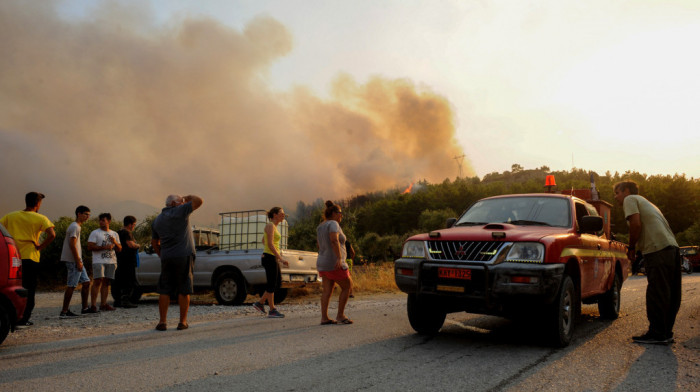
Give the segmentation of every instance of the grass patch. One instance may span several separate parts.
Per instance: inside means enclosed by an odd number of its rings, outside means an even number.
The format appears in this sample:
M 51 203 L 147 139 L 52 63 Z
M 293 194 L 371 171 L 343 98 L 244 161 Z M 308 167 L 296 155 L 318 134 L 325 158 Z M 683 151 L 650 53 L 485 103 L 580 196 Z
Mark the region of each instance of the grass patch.
M 401 292 L 395 284 L 394 273 L 394 264 L 390 262 L 376 263 L 362 265 L 357 265 L 352 268 L 351 275 L 353 282 L 354 295 L 360 295 L 384 293 L 396 293 Z M 302 299 L 308 297 L 320 296 L 322 291 L 321 286 L 309 288 L 296 288 L 290 290 L 288 298 Z M 334 291 L 334 296 L 337 296 L 340 291 L 338 286 Z

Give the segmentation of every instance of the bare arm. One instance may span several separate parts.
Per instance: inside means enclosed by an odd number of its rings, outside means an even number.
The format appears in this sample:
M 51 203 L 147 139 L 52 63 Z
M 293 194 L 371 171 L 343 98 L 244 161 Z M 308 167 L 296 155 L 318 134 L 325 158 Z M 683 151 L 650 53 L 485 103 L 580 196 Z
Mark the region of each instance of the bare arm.
M 185 202 L 191 202 L 193 211 L 199 208 L 203 203 L 203 199 L 195 195 L 188 195 L 183 198 Z
M 122 248 L 122 246 L 119 241 L 118 238 L 117 236 L 117 238 L 110 236 L 110 240 L 115 248 L 116 248 L 116 252 L 121 252 Z
M 337 232 L 330 232 L 329 236 L 331 244 L 331 248 L 332 248 L 334 253 L 336 256 L 337 260 L 336 264 L 336 268 L 340 268 L 342 265 L 341 255 L 342 255 L 340 247 L 339 237 L 339 233 Z
M 160 256 L 161 252 L 160 242 L 159 239 L 152 239 L 151 242 L 151 244 L 155 252 Z
M 126 246 L 132 249 L 139 249 L 140 247 L 140 246 L 136 241 L 132 240 L 128 240 L 127 242 L 126 240 Z
M 636 214 L 631 215 L 627 218 L 629 222 L 630 235 L 629 240 L 629 245 L 628 256 L 630 260 L 634 261 L 636 257 L 636 253 L 635 249 L 641 233 L 642 228 L 640 214 L 636 213 Z
M 46 237 L 43 242 L 39 245 L 34 244 L 36 248 L 39 252 L 45 248 L 54 240 L 56 236 L 55 231 L 53 227 L 51 227 L 47 229 L 46 228 L 45 232 L 47 236 Z
M 78 251 L 79 242 L 77 237 L 71 237 L 69 242 L 69 246 L 73 256 L 74 260 L 76 260 L 75 264 L 78 270 L 82 270 L 83 266 L 83 264 Z

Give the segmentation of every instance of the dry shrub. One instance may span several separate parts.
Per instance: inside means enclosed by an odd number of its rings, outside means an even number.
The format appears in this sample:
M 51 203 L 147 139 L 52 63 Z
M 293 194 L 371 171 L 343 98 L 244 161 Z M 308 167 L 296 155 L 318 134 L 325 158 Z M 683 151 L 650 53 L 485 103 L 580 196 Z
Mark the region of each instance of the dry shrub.
M 354 266 L 351 273 L 353 281 L 355 293 L 363 294 L 368 293 L 400 292 L 395 283 L 394 274 L 394 264 L 390 262 L 378 263 Z

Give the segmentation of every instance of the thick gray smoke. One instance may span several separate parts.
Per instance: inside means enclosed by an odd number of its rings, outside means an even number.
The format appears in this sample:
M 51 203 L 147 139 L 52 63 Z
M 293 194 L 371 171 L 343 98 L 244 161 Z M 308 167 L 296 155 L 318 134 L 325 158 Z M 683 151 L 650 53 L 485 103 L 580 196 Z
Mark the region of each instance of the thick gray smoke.
M 51 2 L 0 1 L 0 184 L 0 214 L 23 208 L 23 195 L 31 189 L 48 194 L 42 212 L 53 218 L 71 214 L 77 204 L 87 204 L 95 213 L 125 205 L 127 199 L 160 209 L 168 193 L 195 193 L 206 200 L 202 211 L 197 213 L 199 222 L 216 222 L 217 212 L 245 209 L 267 209 L 275 205 L 293 206 L 296 201 L 341 198 L 364 192 L 404 186 L 416 179 L 440 181 L 457 173 L 454 157 L 463 153 L 454 140 L 453 114 L 447 100 L 406 80 L 392 80 L 376 77 L 363 85 L 342 74 L 334 81 L 330 99 L 320 99 L 301 87 L 286 93 L 275 92 L 266 85 L 265 76 L 269 66 L 292 50 L 293 37 L 278 21 L 265 17 L 255 18 L 241 32 L 210 19 L 187 19 L 161 26 L 151 22 L 140 10 L 127 12 L 108 3 L 88 21 L 69 22 L 58 17 Z

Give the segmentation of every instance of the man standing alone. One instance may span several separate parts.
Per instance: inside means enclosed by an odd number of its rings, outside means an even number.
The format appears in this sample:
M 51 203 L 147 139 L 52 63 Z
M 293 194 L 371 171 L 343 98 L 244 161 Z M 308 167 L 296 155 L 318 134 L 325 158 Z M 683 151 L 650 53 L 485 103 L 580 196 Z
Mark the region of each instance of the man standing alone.
M 30 319 L 35 303 L 35 296 L 38 279 L 40 256 L 40 251 L 47 247 L 55 238 L 54 225 L 47 217 L 38 213 L 45 195 L 37 192 L 30 192 L 25 195 L 25 201 L 26 209 L 9 213 L 0 219 L 0 223 L 5 226 L 15 240 L 22 259 L 22 286 L 28 290 L 28 297 L 26 307 L 22 319 L 18 321 L 17 325 L 24 326 L 29 326 L 33 325 Z M 42 232 L 46 232 L 46 236 L 42 243 L 38 243 Z
M 118 295 L 115 299 L 115 306 L 120 306 L 126 308 L 134 308 L 138 306 L 132 303 L 131 300 L 136 280 L 136 270 L 139 244 L 134 240 L 133 231 L 136 225 L 136 217 L 128 215 L 123 219 L 123 228 L 118 231 L 119 239 L 123 249 L 117 253 L 117 267 L 115 280 L 113 290 Z
M 160 321 L 155 328 L 160 331 L 167 331 L 167 314 L 171 295 L 177 294 L 180 313 L 180 321 L 176 329 L 181 330 L 188 328 L 187 318 L 190 296 L 193 292 L 193 269 L 195 257 L 195 249 L 192 231 L 189 221 L 190 214 L 201 206 L 203 201 L 200 197 L 193 195 L 182 197 L 178 195 L 169 195 L 166 199 L 166 206 L 153 222 L 152 227 L 152 246 L 161 259 L 161 274 L 158 284 Z
M 83 262 L 82 253 L 82 249 L 80 241 L 82 224 L 90 218 L 90 209 L 84 205 L 80 205 L 75 209 L 76 218 L 75 222 L 71 223 L 66 231 L 61 254 L 61 260 L 66 264 L 67 272 L 67 285 L 64 295 L 63 306 L 59 318 L 66 318 L 74 317 L 78 315 L 70 311 L 69 306 L 74 291 L 78 284 L 82 285 L 81 289 L 82 313 L 90 313 L 88 306 L 88 299 L 90 292 L 90 280 L 88 276 Z
M 637 247 L 643 253 L 648 282 L 646 297 L 647 317 L 649 321 L 649 330 L 641 336 L 634 336 L 633 340 L 638 343 L 655 344 L 668 344 L 673 342 L 673 328 L 681 301 L 681 282 L 680 255 L 678 245 L 668 223 L 659 209 L 653 204 L 643 197 L 638 195 L 638 185 L 631 181 L 618 182 L 614 187 L 615 199 L 622 206 L 630 229 L 628 256 L 631 261 L 635 260 Z
M 109 228 L 112 218 L 110 213 L 103 213 L 99 215 L 99 228 L 91 232 L 88 238 L 88 250 L 92 250 L 93 276 L 93 284 L 91 292 L 91 305 L 89 313 L 93 313 L 97 312 L 96 302 L 98 293 L 100 293 L 101 303 L 100 310 L 107 311 L 116 310 L 107 303 L 110 281 L 114 279 L 117 265 L 115 250 L 118 252 L 122 250 L 118 234 Z

